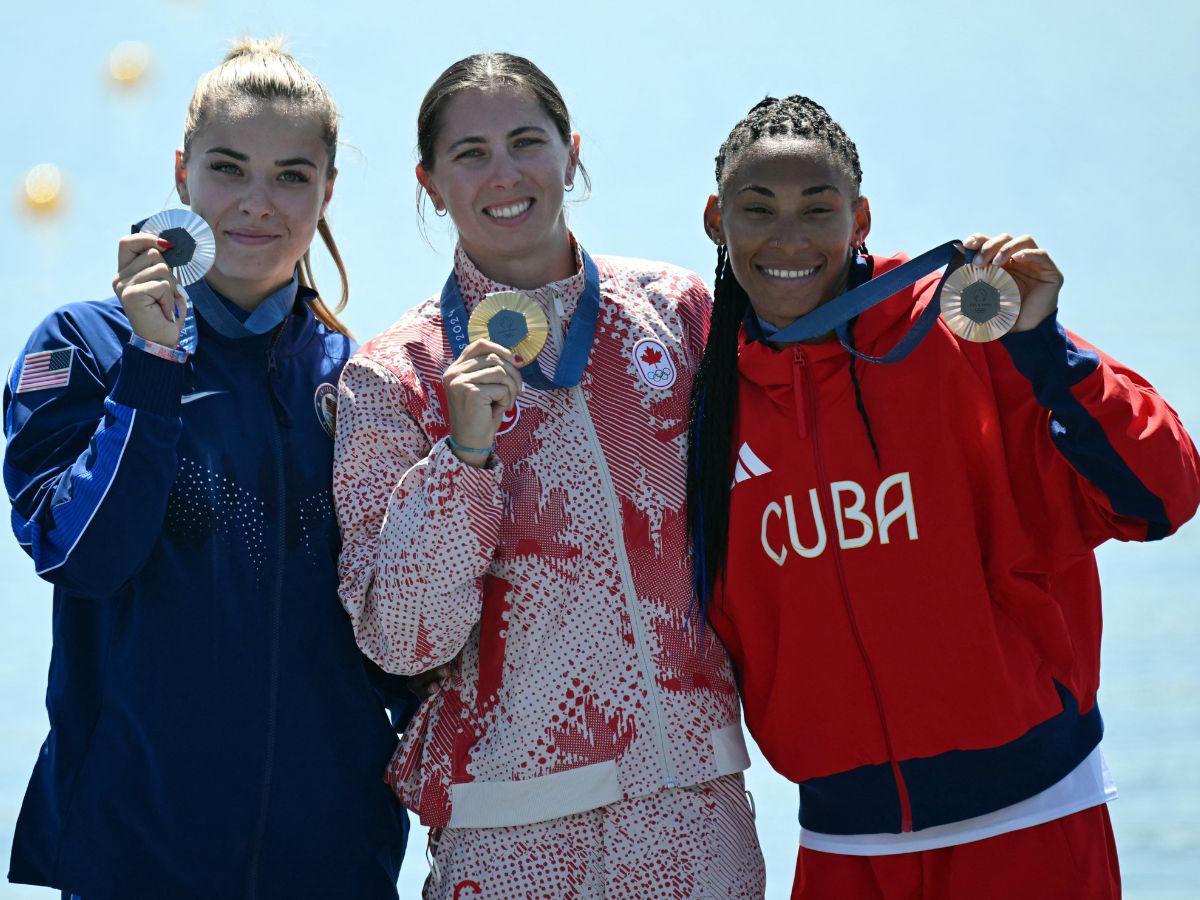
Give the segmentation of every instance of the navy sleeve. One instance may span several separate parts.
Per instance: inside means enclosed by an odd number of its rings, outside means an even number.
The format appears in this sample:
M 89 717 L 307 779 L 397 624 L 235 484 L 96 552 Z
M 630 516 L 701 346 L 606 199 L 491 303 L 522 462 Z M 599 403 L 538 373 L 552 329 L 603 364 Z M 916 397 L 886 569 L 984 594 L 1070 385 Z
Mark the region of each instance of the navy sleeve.
M 142 568 L 160 534 L 177 465 L 177 445 L 182 426 L 179 412 L 185 366 L 126 345 L 103 317 L 58 312 L 41 323 L 14 366 L 3 394 L 7 442 L 2 473 L 12 508 L 12 527 L 21 545 L 30 554 L 40 577 L 77 593 L 99 597 L 111 595 Z M 30 375 L 45 368 L 51 358 L 51 377 Z

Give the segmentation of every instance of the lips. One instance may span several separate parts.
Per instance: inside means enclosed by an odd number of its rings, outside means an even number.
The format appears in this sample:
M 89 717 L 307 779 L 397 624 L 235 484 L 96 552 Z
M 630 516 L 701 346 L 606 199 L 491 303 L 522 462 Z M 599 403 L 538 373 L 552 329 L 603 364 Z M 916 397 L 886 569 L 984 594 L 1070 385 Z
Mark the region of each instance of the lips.
M 779 267 L 758 265 L 758 270 L 763 274 L 773 279 L 789 281 L 795 281 L 811 277 L 819 271 L 822 266 L 818 265 L 803 268 L 795 267 Z
M 484 214 L 493 219 L 500 220 L 510 220 L 518 218 L 527 212 L 532 206 L 534 202 L 532 198 L 525 198 L 520 200 L 509 203 L 493 205 L 483 209 Z
M 227 230 L 223 233 L 233 242 L 247 246 L 263 246 L 278 239 L 282 236 L 276 233 L 238 229 L 236 230 Z

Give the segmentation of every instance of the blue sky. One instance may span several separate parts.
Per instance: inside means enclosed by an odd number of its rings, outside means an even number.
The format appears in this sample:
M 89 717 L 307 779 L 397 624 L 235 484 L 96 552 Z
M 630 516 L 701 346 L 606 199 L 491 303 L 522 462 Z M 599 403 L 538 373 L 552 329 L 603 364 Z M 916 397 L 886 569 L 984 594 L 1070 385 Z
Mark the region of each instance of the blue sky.
M 482 3 L 264 2 L 161 0 L 131 6 L 70 1 L 64 5 L 20 4 L 4 14 L 5 137 L 0 148 L 0 263 L 6 294 L 0 353 L 7 364 L 37 321 L 58 303 L 107 294 L 115 263 L 115 242 L 131 222 L 171 204 L 171 160 L 195 78 L 220 60 L 226 38 L 284 33 L 297 56 L 325 80 L 343 112 L 339 181 L 330 219 L 350 271 L 351 299 L 346 319 L 360 337 L 372 335 L 442 284 L 453 239 L 442 220 L 430 218 L 431 248 L 417 232 L 413 180 L 415 111 L 428 84 L 448 63 L 471 52 L 500 48 L 530 56 L 560 85 L 575 118 L 595 194 L 570 210 L 572 227 L 591 251 L 666 259 L 710 276 L 715 254 L 699 228 L 716 149 L 732 125 L 764 94 L 806 93 L 824 104 L 858 144 L 874 218 L 873 252 L 917 251 L 975 230 L 1030 232 L 1053 253 L 1066 275 L 1061 316 L 1068 325 L 1151 379 L 1193 426 L 1200 420 L 1200 366 L 1191 343 L 1199 297 L 1192 265 L 1197 238 L 1200 6 L 1193 2 L 1109 3 L 841 3 L 563 2 Z M 5 843 L 45 722 L 39 706 L 48 651 L 48 589 L 37 583 L 15 545 L 0 547 L 0 597 L 8 624 L 0 640 L 0 843 Z M 1103 558 L 1109 583 L 1134 585 L 1142 559 L 1155 559 L 1183 591 L 1197 574 L 1194 539 L 1188 531 L 1166 549 L 1118 550 Z M 771 824 L 772 896 L 781 896 L 794 850 L 794 792 L 775 781 L 762 781 L 759 809 Z M 62 168 L 68 199 L 53 218 L 30 219 L 15 201 L 26 170 L 45 161 Z M 106 55 L 123 40 L 144 40 L 153 52 L 152 68 L 136 90 L 115 90 L 105 76 Z M 318 250 L 318 282 L 332 293 L 337 278 Z M 424 870 L 422 841 L 416 839 L 406 878 Z M 24 896 L 20 889 L 0 887 L 0 897 Z

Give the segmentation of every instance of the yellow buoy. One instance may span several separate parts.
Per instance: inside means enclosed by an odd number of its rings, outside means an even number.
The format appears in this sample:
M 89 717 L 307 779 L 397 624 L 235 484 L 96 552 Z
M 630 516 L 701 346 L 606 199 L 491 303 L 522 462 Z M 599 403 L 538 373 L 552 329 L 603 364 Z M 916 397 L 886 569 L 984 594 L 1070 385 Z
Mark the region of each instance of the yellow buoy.
M 35 166 L 28 171 L 24 183 L 24 198 L 27 209 L 39 213 L 49 213 L 57 208 L 62 198 L 62 177 L 58 168 L 51 163 L 44 163 Z
M 108 67 L 112 79 L 123 87 L 133 86 L 143 77 L 150 64 L 151 56 L 149 46 L 139 41 L 125 41 L 115 46 L 109 56 Z

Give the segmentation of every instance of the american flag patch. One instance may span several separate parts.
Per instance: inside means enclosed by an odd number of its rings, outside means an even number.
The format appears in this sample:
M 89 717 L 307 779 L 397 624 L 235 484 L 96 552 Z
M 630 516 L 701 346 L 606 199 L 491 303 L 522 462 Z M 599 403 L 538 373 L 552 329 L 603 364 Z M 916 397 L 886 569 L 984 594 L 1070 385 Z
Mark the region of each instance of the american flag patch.
M 73 346 L 29 354 L 22 360 L 20 378 L 14 393 L 20 393 L 64 386 L 69 383 L 74 350 Z

